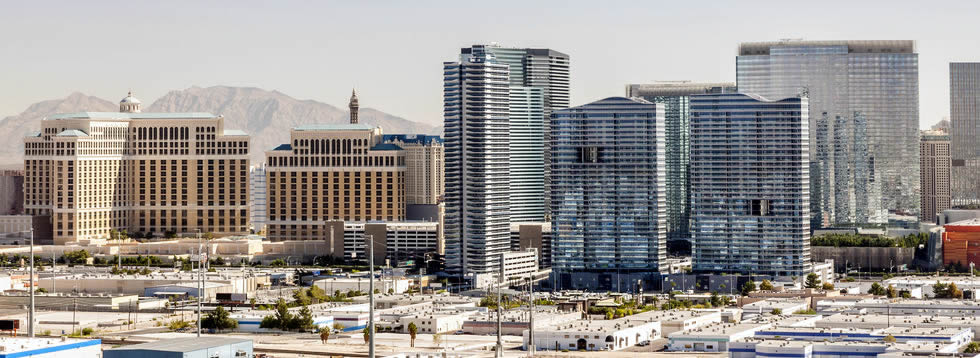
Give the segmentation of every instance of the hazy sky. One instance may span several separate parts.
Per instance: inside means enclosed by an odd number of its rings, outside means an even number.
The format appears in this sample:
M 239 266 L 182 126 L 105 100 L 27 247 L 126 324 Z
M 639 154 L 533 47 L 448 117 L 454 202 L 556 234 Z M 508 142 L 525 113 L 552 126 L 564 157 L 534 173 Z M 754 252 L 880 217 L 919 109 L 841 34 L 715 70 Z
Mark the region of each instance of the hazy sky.
M 739 42 L 799 38 L 814 40 L 861 39 L 916 39 L 920 62 L 920 126 L 924 128 L 948 115 L 948 61 L 980 61 L 980 2 L 976 1 L 617 1 L 264 1 L 133 1 L 5 1 L 0 4 L 0 117 L 20 113 L 31 103 L 65 96 L 76 91 L 116 101 L 130 88 L 148 103 L 170 90 L 213 85 L 252 86 L 278 90 L 294 97 L 345 106 L 351 87 L 356 87 L 362 107 L 373 107 L 412 120 L 436 124 L 442 121 L 442 62 L 456 59 L 460 47 L 491 42 L 520 47 L 549 47 L 571 55 L 572 105 L 624 93 L 624 84 L 660 80 L 734 81 L 736 47 Z

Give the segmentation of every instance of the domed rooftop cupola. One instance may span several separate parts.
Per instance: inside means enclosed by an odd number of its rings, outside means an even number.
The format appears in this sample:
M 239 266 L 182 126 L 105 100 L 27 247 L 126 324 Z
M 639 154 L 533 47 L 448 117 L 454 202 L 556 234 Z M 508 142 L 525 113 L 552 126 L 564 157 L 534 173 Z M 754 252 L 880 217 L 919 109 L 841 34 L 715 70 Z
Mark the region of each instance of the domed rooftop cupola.
M 134 97 L 133 96 L 131 90 L 127 96 L 120 101 L 120 112 L 125 113 L 141 113 L 141 101 Z

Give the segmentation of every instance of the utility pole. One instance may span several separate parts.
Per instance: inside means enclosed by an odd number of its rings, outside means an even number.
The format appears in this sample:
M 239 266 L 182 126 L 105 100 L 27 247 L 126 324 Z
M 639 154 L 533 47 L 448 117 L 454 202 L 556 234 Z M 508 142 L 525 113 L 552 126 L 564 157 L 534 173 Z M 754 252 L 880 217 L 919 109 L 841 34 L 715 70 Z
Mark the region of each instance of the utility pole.
M 73 312 L 72 325 L 72 329 L 71 334 L 73 335 L 75 334 L 77 306 L 77 297 L 73 298 Z
M 31 227 L 30 233 L 29 266 L 29 283 L 30 309 L 28 314 L 29 322 L 29 338 L 35 338 L 35 299 L 34 276 L 34 229 Z
M 369 358 L 375 358 L 375 328 L 374 305 L 374 239 L 373 235 L 366 235 L 369 253 L 369 332 Z
M 502 298 L 501 291 L 504 281 L 504 255 L 502 253 L 499 260 L 499 272 L 497 286 L 497 339 L 495 353 L 495 358 L 503 358 L 502 349 L 502 322 L 501 318 L 502 312 Z
M 202 310 L 202 301 L 204 296 L 203 289 L 204 284 L 203 277 L 203 264 L 202 266 L 203 246 L 201 240 L 201 233 L 199 228 L 197 232 L 198 244 L 198 252 L 199 256 L 197 262 L 198 260 L 198 295 L 197 324 L 197 337 L 199 338 L 201 335 L 202 316 L 201 318 Z
M 535 350 L 534 331 L 534 316 L 535 304 L 534 300 L 533 291 L 534 274 L 532 272 L 529 276 L 528 286 L 529 296 L 529 336 L 528 347 L 529 355 L 533 358 Z

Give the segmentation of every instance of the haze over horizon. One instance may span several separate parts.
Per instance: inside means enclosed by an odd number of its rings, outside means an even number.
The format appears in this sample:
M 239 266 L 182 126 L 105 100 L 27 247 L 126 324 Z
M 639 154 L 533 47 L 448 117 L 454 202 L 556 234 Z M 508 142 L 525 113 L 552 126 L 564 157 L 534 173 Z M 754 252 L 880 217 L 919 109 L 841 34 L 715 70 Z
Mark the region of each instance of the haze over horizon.
M 460 46 L 496 42 L 506 46 L 551 48 L 571 55 L 572 106 L 606 97 L 623 95 L 625 84 L 662 80 L 735 81 L 735 51 L 740 42 L 801 38 L 811 40 L 916 39 L 920 76 L 920 128 L 927 128 L 949 114 L 948 62 L 954 61 L 980 61 L 980 46 L 968 34 L 980 33 L 980 24 L 972 19 L 980 10 L 977 2 L 936 1 L 923 8 L 920 2 L 891 1 L 796 3 L 791 6 L 773 0 L 747 3 L 618 2 L 615 7 L 596 7 L 594 2 L 574 1 L 563 3 L 502 1 L 489 4 L 466 2 L 249 2 L 82 2 L 7 2 L 0 13 L 0 55 L 5 60 L 0 72 L 0 118 L 19 113 L 34 102 L 66 96 L 76 91 L 118 102 L 131 88 L 136 96 L 150 102 L 172 90 L 219 85 L 256 87 L 345 107 L 351 88 L 356 88 L 362 105 L 419 122 L 440 126 L 442 119 L 442 62 L 456 60 Z

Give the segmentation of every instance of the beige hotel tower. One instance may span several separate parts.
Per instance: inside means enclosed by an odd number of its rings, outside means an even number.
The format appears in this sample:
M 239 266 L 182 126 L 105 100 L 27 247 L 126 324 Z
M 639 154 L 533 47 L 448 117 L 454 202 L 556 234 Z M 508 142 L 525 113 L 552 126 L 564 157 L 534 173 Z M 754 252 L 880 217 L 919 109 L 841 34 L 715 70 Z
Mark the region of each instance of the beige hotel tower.
M 130 94 L 120 102 L 120 112 L 84 112 L 52 115 L 42 121 L 41 132 L 25 138 L 25 160 L 24 205 L 27 215 L 51 216 L 54 244 L 62 244 L 78 240 L 108 238 L 111 230 L 150 233 L 159 237 L 170 231 L 178 234 L 209 233 L 219 236 L 246 233 L 249 226 L 249 137 L 242 131 L 224 129 L 224 117 L 205 113 L 141 113 L 141 102 Z
M 407 167 L 404 151 L 397 145 L 384 143 L 381 128 L 357 123 L 358 109 L 356 94 L 351 96 L 351 124 L 316 124 L 299 126 L 290 131 L 290 142 L 266 152 L 267 198 L 267 237 L 273 241 L 300 240 L 324 240 L 335 243 L 332 252 L 342 252 L 340 236 L 330 240 L 331 235 L 343 235 L 343 222 L 404 221 L 406 212 L 405 185 Z

